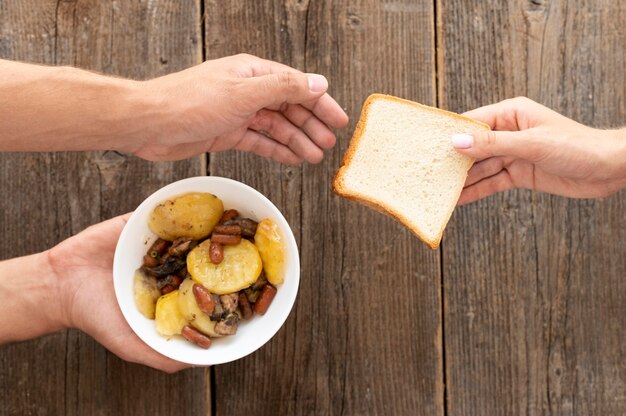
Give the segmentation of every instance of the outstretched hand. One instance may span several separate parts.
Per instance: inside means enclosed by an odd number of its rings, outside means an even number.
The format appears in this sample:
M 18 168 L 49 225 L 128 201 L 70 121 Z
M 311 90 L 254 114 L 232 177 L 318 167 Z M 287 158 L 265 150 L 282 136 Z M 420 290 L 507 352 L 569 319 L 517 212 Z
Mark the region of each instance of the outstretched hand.
M 153 125 L 144 141 L 138 146 L 134 143 L 128 143 L 129 150 L 138 156 L 151 160 L 165 160 L 180 159 L 206 152 L 214 152 L 232 149 L 247 151 L 285 163 L 293 164 L 302 162 L 319 163 L 323 158 L 323 151 L 334 147 L 336 139 L 331 129 L 345 127 L 349 118 L 336 101 L 327 94 L 328 82 L 323 76 L 315 74 L 305 74 L 286 65 L 244 54 L 208 61 L 194 67 L 145 82 L 142 87 L 146 96 L 154 98 L 149 101 L 158 103 L 158 116 L 153 118 Z
M 467 180 L 458 204 L 465 204 L 511 188 L 525 188 L 569 197 L 582 198 L 604 197 L 616 192 L 626 186 L 626 130 L 603 130 L 587 127 L 563 116 L 527 98 L 520 97 L 469 111 L 463 115 L 489 124 L 493 130 L 453 136 L 453 144 L 458 152 L 475 158 L 476 162 L 469 171 Z
M 112 270 L 114 253 L 118 238 L 130 214 L 128 214 L 95 225 L 53 247 L 48 253 L 51 268 L 61 289 L 61 299 L 65 326 L 78 328 L 89 335 L 123 360 L 142 364 L 168 372 L 174 372 L 189 367 L 189 365 L 172 360 L 156 352 L 137 337 L 125 320 L 117 303 L 114 291 Z

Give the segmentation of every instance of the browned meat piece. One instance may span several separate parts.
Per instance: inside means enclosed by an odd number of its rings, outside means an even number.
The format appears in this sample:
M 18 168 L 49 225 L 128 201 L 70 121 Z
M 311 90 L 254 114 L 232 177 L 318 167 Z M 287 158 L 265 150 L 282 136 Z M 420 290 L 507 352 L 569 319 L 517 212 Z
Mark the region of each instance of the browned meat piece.
M 172 256 L 169 256 L 164 260 L 162 264 L 156 267 L 144 267 L 144 270 L 150 275 L 160 278 L 166 277 L 167 275 L 174 274 L 186 266 L 186 261 Z
M 214 243 L 219 243 L 223 245 L 236 245 L 240 243 L 241 241 L 241 237 L 240 235 L 236 235 L 216 234 L 215 233 L 211 235 L 211 242 Z
M 156 258 L 160 257 L 162 254 L 166 252 L 170 244 L 170 242 L 160 238 L 158 238 L 151 246 L 148 250 L 147 253 L 150 257 Z
M 182 330 L 182 334 L 184 338 L 191 342 L 196 344 L 202 348 L 207 349 L 211 346 L 212 342 L 210 338 L 193 328 L 189 326 L 185 326 Z
M 266 312 L 273 300 L 277 292 L 277 291 L 274 287 L 270 285 L 266 285 L 262 291 L 254 306 L 254 312 L 260 315 L 262 315 Z
M 261 290 L 268 284 L 268 281 L 264 273 L 263 270 L 255 282 L 249 287 L 252 289 L 256 291 Z
M 224 306 L 223 308 L 222 304 L 221 304 L 219 295 L 213 294 L 212 295 L 214 303 L 214 308 L 213 313 L 210 314 L 210 319 L 216 321 L 220 321 L 225 314 Z
M 206 314 L 211 315 L 214 311 L 216 304 L 214 299 L 210 292 L 203 286 L 198 284 L 193 284 L 192 290 L 197 304 L 200 310 Z
M 219 219 L 219 224 L 223 224 L 228 221 L 238 216 L 239 215 L 237 210 L 231 209 L 227 210 L 226 210 L 220 220 Z
M 215 226 L 212 232 L 213 234 L 232 235 L 241 235 L 242 230 L 240 226 L 238 225 L 218 225 L 216 226 Z
M 159 265 L 159 262 L 157 258 L 153 257 L 148 254 L 145 254 L 143 258 L 143 266 L 148 267 L 155 267 Z
M 251 305 L 248 299 L 248 298 L 244 292 L 240 292 L 239 295 L 239 308 L 240 308 L 243 319 L 247 320 L 252 318 L 253 314 L 252 306 Z
M 174 290 L 178 289 L 182 281 L 181 277 L 177 275 L 169 275 L 164 278 L 157 281 L 157 287 L 163 295 L 169 293 Z
M 220 295 L 220 301 L 226 313 L 231 313 L 235 312 L 238 306 L 238 293 L 234 293 L 230 294 Z
M 186 255 L 190 251 L 193 241 L 191 238 L 186 237 L 182 237 L 177 239 L 173 242 L 171 247 L 168 249 L 168 253 L 172 256 L 178 257 L 182 257 Z
M 217 334 L 224 335 L 234 335 L 238 329 L 239 321 L 239 316 L 235 313 L 230 313 L 224 319 L 220 321 L 216 324 L 214 329 Z
M 209 249 L 209 253 L 210 261 L 214 264 L 219 264 L 223 261 L 224 253 L 222 244 L 218 243 L 214 241 L 211 241 Z

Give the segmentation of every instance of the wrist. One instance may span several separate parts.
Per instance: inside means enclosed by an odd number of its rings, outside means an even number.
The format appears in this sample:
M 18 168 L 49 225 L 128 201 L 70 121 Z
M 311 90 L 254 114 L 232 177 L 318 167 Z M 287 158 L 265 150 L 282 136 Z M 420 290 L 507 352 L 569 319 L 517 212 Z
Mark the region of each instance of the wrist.
M 43 252 L 0 262 L 0 302 L 3 306 L 3 324 L 0 328 L 0 344 L 7 342 L 21 341 L 61 330 L 67 327 L 63 303 L 63 296 L 59 293 L 61 289 L 58 284 L 56 275 L 50 266 L 47 252 Z

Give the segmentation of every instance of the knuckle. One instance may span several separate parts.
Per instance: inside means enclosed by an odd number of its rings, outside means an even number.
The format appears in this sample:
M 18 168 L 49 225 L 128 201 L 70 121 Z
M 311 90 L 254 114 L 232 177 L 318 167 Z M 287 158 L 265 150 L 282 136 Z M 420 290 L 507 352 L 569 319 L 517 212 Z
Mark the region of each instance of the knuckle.
M 236 57 L 242 60 L 248 60 L 252 58 L 253 58 L 253 56 L 249 54 L 245 53 L 240 53 L 236 55 Z
M 485 146 L 492 147 L 496 145 L 497 141 L 497 136 L 495 131 L 489 131 L 485 133 L 484 142 Z
M 284 72 L 276 74 L 276 81 L 280 89 L 291 90 L 297 88 L 297 84 L 293 76 L 293 74 L 287 72 Z
M 287 114 L 290 108 L 290 104 L 287 102 L 282 102 L 278 110 L 280 113 Z

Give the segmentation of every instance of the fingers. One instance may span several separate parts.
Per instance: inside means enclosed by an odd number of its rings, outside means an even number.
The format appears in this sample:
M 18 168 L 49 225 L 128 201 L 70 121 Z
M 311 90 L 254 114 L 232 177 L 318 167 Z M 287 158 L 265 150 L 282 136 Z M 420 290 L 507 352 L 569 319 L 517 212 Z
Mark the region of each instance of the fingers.
M 319 147 L 323 149 L 330 149 L 335 146 L 336 140 L 335 135 L 326 124 L 321 121 L 310 111 L 299 105 L 286 105 L 280 110 L 292 124 L 298 127 Z
M 456 205 L 462 205 L 476 201 L 502 191 L 508 190 L 514 188 L 514 185 L 509 174 L 506 170 L 502 170 L 498 174 L 486 178 L 474 184 L 464 188 Z
M 275 106 L 285 103 L 297 104 L 312 101 L 321 97 L 326 91 L 328 87 L 328 81 L 322 75 L 316 74 L 305 74 L 294 72 L 280 72 L 271 74 L 246 79 L 244 88 L 249 112 L 255 112 L 262 108 Z
M 507 156 L 515 158 L 519 158 L 531 162 L 538 162 L 544 159 L 553 150 L 551 149 L 552 143 L 546 139 L 541 139 L 533 129 L 518 131 L 513 132 L 507 131 L 481 131 L 468 134 L 457 134 L 452 137 L 452 144 L 459 153 L 478 159 L 484 159 L 496 156 Z
M 543 114 L 553 111 L 525 97 L 516 97 L 516 98 L 504 100 L 500 102 L 482 107 L 463 113 L 464 116 L 480 121 L 488 125 L 494 130 L 503 130 L 514 131 L 527 129 L 536 126 L 539 121 L 544 119 Z
M 319 163 L 323 158 L 323 152 L 303 131 L 295 126 L 282 114 L 277 112 L 266 110 L 260 110 L 250 124 L 249 127 L 254 130 L 267 132 L 273 139 L 288 147 L 294 153 L 300 158 L 305 160 L 310 163 Z M 317 136 L 317 130 L 314 136 L 319 141 L 325 141 L 326 139 L 321 131 L 322 136 Z M 299 114 L 303 117 L 305 115 Z
M 301 163 L 303 159 L 286 146 L 253 130 L 247 130 L 235 147 L 236 149 L 244 151 L 252 152 L 260 156 L 270 158 L 278 162 L 289 164 L 296 164 Z
M 123 360 L 144 365 L 169 373 L 173 373 L 191 367 L 191 365 L 173 360 L 157 352 L 146 344 L 127 326 L 122 334 L 118 334 L 118 337 L 112 339 L 104 338 L 107 340 L 102 342 L 105 347 L 117 355 Z
M 344 128 L 348 123 L 349 119 L 343 108 L 328 94 L 326 93 L 318 99 L 313 101 L 300 103 L 307 109 L 310 110 L 324 123 L 333 128 Z M 269 74 L 276 74 L 282 72 L 289 72 L 300 73 L 302 72 L 284 64 L 268 60 L 257 58 L 258 62 L 252 64 L 254 76 Z
M 302 103 L 304 107 L 310 110 L 324 123 L 333 128 L 342 128 L 346 127 L 349 121 L 348 116 L 338 103 L 328 94 L 325 94 L 315 101 Z
M 264 105 L 258 109 L 265 107 L 275 110 L 283 103 L 299 104 L 311 111 L 324 123 L 333 128 L 342 128 L 348 125 L 348 116 L 338 103 L 329 95 L 325 92 L 328 87 L 328 81 L 320 75 L 314 74 L 304 74 L 296 69 L 281 63 L 255 57 L 255 56 L 243 54 L 238 57 L 244 61 L 251 71 L 250 75 L 255 84 L 259 83 L 264 84 L 266 80 L 270 80 L 266 85 L 269 95 L 271 101 L 265 101 Z M 281 89 L 280 85 L 291 82 L 285 74 L 292 74 L 293 79 L 297 79 L 301 80 L 305 76 L 310 78 L 321 77 L 320 82 L 320 86 L 326 86 L 323 89 L 323 94 L 315 94 L 307 99 L 306 92 L 296 97 L 277 96 L 272 89 L 277 88 Z M 303 87 L 304 83 L 300 80 L 300 86 Z
M 492 157 L 476 163 L 470 168 L 464 187 L 468 187 L 476 183 L 485 178 L 495 175 L 502 170 L 512 162 L 512 158 Z

